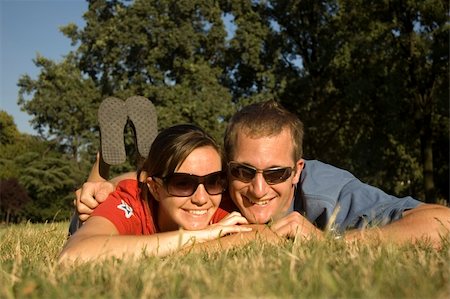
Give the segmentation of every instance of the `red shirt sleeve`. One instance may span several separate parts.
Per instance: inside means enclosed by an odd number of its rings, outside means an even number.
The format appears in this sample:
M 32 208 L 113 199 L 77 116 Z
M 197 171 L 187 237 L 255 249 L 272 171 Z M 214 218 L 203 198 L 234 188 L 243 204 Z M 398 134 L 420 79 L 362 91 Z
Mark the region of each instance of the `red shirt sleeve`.
M 137 180 L 124 180 L 119 183 L 115 191 L 110 194 L 105 201 L 96 208 L 92 214 L 92 216 L 100 216 L 107 219 L 113 223 L 121 235 L 134 235 L 151 234 L 155 233 L 153 221 L 151 214 L 143 201 L 140 197 L 140 191 Z
M 210 223 L 216 223 L 220 222 L 223 218 L 229 214 L 228 212 L 219 207 L 215 213 L 214 214 L 212 218 Z
M 228 193 L 224 193 L 222 197 L 222 200 L 220 204 L 220 208 L 230 213 L 234 211 L 240 211 L 231 199 Z

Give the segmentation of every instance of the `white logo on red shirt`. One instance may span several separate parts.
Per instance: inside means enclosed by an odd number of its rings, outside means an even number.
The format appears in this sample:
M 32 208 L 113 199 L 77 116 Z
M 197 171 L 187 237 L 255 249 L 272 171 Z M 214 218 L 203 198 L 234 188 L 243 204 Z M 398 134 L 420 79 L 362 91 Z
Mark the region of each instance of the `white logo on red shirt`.
M 125 212 L 125 216 L 126 218 L 130 218 L 133 214 L 133 209 L 123 200 L 121 200 L 121 204 L 117 206 L 117 208 L 124 211 Z

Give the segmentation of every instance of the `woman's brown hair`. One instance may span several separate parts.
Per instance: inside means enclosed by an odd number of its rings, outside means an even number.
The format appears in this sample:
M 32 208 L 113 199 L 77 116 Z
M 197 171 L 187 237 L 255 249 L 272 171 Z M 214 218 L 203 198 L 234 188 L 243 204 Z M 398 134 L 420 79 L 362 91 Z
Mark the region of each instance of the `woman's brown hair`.
M 190 124 L 182 124 L 173 126 L 161 131 L 153 142 L 150 149 L 148 157 L 138 171 L 137 176 L 139 181 L 144 182 L 140 185 L 143 198 L 148 200 L 149 190 L 144 180 L 148 177 L 165 177 L 173 173 L 195 149 L 202 147 L 209 146 L 215 149 L 220 156 L 223 164 L 223 157 L 221 149 L 215 140 L 200 127 Z

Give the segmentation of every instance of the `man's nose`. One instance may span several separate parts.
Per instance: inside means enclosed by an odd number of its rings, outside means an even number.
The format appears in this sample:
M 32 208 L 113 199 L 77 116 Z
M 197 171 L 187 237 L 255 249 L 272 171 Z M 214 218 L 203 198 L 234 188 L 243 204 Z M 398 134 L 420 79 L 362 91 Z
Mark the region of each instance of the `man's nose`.
M 197 205 L 203 205 L 206 203 L 207 203 L 209 195 L 206 190 L 203 184 L 199 184 L 196 190 L 192 196 L 192 202 Z
M 252 180 L 251 183 L 251 192 L 252 192 L 255 199 L 263 198 L 267 193 L 268 185 L 263 176 L 263 174 L 258 172 Z

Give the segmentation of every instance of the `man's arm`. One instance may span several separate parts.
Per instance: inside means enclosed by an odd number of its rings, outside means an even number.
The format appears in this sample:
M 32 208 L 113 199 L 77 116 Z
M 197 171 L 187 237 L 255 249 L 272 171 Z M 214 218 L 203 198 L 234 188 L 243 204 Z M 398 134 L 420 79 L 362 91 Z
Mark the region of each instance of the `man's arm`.
M 350 230 L 344 233 L 343 237 L 348 243 L 357 240 L 380 240 L 381 242 L 401 244 L 407 242 L 418 242 L 422 240 L 429 241 L 436 247 L 440 246 L 442 240 L 441 237 L 450 234 L 450 209 L 440 205 L 423 204 L 415 208 L 404 212 L 403 218 L 383 226 L 371 228 Z M 304 217 L 297 212 L 293 212 L 273 223 L 270 228 L 266 225 L 249 225 L 254 229 L 250 232 L 240 233 L 227 236 L 216 240 L 194 245 L 189 248 L 183 250 L 183 252 L 190 251 L 202 251 L 213 252 L 230 249 L 236 246 L 242 246 L 254 240 L 260 239 L 274 243 L 282 241 L 286 237 L 301 237 L 307 239 L 315 238 L 319 240 L 324 238 L 325 232 L 317 228 Z
M 309 220 L 309 224 L 298 214 L 291 216 L 290 225 L 295 228 L 299 225 L 301 231 L 312 222 L 317 222 L 320 228 L 324 230 L 332 223 L 338 232 L 345 232 L 346 239 L 350 240 L 375 237 L 385 241 L 395 242 L 416 241 L 424 237 L 429 238 L 434 243 L 440 243 L 441 235 L 450 233 L 450 208 L 438 205 L 425 204 L 411 197 L 399 198 L 388 194 L 376 187 L 363 183 L 347 171 L 319 161 L 311 161 L 307 160 L 302 175 L 301 196 L 295 200 L 304 200 L 304 209 Z M 285 233 L 293 234 L 296 229 L 292 229 Z
M 436 247 L 440 246 L 443 237 L 450 234 L 450 209 L 441 205 L 433 204 L 421 204 L 415 208 L 405 211 L 402 218 L 391 223 L 377 228 L 372 228 L 361 230 L 354 230 L 348 231 L 345 235 L 345 239 L 349 241 L 363 239 L 377 238 L 383 242 L 405 243 L 406 242 L 417 242 L 422 240 L 429 241 Z
M 114 191 L 115 188 L 120 181 L 127 179 L 136 179 L 137 175 L 136 172 L 130 172 L 122 174 L 108 181 L 109 165 L 103 162 L 100 152 L 96 155 L 96 160 L 93 165 L 86 183 L 84 183 L 82 187 L 75 191 L 76 198 L 73 203 L 76 207 L 80 221 L 84 222 L 88 219 L 90 215 L 97 206 L 106 199 L 109 194 Z
M 104 161 L 101 152 L 97 152 L 96 159 L 88 177 L 87 181 L 90 182 L 104 181 L 108 179 L 109 175 L 110 165 L 105 162 Z
M 441 205 L 431 204 L 421 204 L 415 208 L 408 210 L 403 213 L 403 217 L 386 225 L 362 229 L 354 229 L 346 231 L 342 236 L 346 241 L 365 240 L 378 240 L 382 242 L 398 243 L 428 241 L 435 247 L 439 247 L 443 237 L 450 235 L 450 209 Z M 281 236 L 286 236 L 295 237 L 302 236 L 306 238 L 323 238 L 324 232 L 317 228 L 304 217 L 297 212 L 293 212 L 277 221 L 271 227 L 274 232 Z

